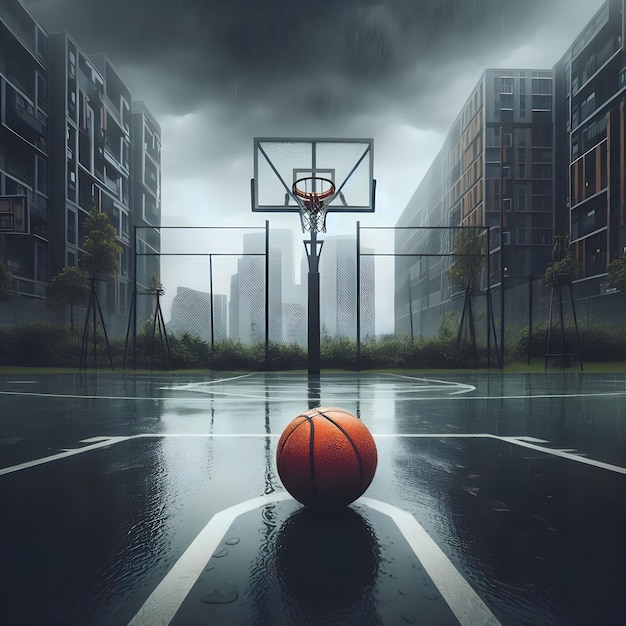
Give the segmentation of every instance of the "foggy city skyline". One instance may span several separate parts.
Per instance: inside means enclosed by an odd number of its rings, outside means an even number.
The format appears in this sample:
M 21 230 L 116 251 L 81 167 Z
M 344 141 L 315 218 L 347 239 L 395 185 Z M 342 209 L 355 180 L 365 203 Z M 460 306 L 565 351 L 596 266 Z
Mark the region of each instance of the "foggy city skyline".
M 158 0 L 102 3 L 96 0 L 25 0 L 25 4 L 50 33 L 66 29 L 87 53 L 105 52 L 136 99 L 144 100 L 162 128 L 162 224 L 172 226 L 263 226 L 268 218 L 271 228 L 292 228 L 296 257 L 303 249 L 298 215 L 253 214 L 250 209 L 249 181 L 252 176 L 252 143 L 255 136 L 373 137 L 374 141 L 374 175 L 378 182 L 375 215 L 328 216 L 328 235 L 354 234 L 357 218 L 365 226 L 393 226 L 440 148 L 451 125 L 485 68 L 551 69 L 600 6 L 602 0 L 431 0 L 372 2 L 357 0 L 335 3 L 324 0 L 312 6 L 305 2 L 231 3 Z M 195 272 L 189 267 L 180 271 L 175 285 L 209 291 L 193 280 Z M 180 231 L 163 231 L 162 249 L 179 245 Z M 170 287 L 164 298 L 166 317 L 176 288 Z M 164 267 L 164 284 L 173 284 Z M 217 287 L 215 292 L 227 293 L 226 287 Z

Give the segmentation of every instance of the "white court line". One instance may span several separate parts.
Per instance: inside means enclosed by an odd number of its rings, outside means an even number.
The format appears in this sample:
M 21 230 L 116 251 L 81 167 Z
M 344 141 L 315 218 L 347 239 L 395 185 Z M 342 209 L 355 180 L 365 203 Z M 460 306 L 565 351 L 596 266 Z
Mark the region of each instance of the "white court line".
M 127 626 L 167 626 L 171 622 L 235 519 L 244 513 L 274 502 L 291 499 L 287 492 L 253 498 L 215 514 L 151 594 Z M 355 503 L 367 506 L 392 518 L 397 527 L 459 621 L 463 625 L 498 626 L 499 622 L 465 579 L 412 515 L 390 504 L 369 498 L 361 498 Z
M 116 396 L 94 395 L 67 394 L 51 393 L 21 392 L 0 391 L 0 395 L 32 397 L 52 398 L 75 399 L 102 400 L 124 400 L 143 401 L 150 400 L 154 401 L 159 400 L 159 401 L 171 399 L 179 401 L 181 399 L 176 397 L 168 398 L 149 396 L 142 397 L 140 396 Z
M 397 403 L 402 402 L 467 401 L 473 400 L 483 401 L 582 398 L 621 397 L 626 396 L 626 391 L 587 393 L 515 395 L 483 396 L 465 395 L 459 398 L 458 393 L 466 393 L 470 391 L 451 391 L 445 395 L 424 397 L 419 390 L 414 389 L 403 393 L 415 393 L 413 397 L 400 397 L 392 390 L 376 390 L 374 393 L 363 391 L 360 396 L 350 397 L 341 394 L 340 390 L 326 394 L 324 402 L 327 404 L 339 399 L 343 402 L 365 402 L 379 400 L 392 400 Z M 227 400 L 233 398 L 242 401 L 262 401 L 274 403 L 303 401 L 304 395 L 290 397 L 281 395 L 269 398 L 264 392 L 257 395 L 242 394 L 236 391 L 216 391 L 208 389 L 195 396 L 186 397 L 174 396 L 166 397 L 144 396 L 113 396 L 45 393 L 8 391 L 0 390 L 0 395 L 11 396 L 72 399 L 103 400 L 144 401 L 181 402 L 206 402 L 207 398 Z M 158 388 L 166 391 L 171 388 Z M 443 389 L 439 387 L 429 390 Z
M 364 504 L 392 518 L 427 573 L 431 578 L 441 595 L 462 625 L 498 626 L 500 623 L 470 585 L 416 519 L 408 512 L 388 503 L 366 497 L 356 500 L 356 504 Z
M 247 378 L 253 375 L 255 373 L 248 373 L 240 375 L 208 381 L 195 382 L 182 385 L 163 386 L 158 388 L 161 390 L 173 390 L 177 391 L 182 390 L 199 390 L 200 388 L 215 384 L 243 378 Z
M 446 381 L 435 379 L 424 378 L 398 374 L 389 373 L 388 376 L 403 378 L 411 380 L 431 382 L 438 383 L 438 385 L 442 385 L 445 387 L 431 386 L 434 389 L 441 389 L 447 387 L 457 387 L 461 389 L 450 393 L 451 395 L 465 393 L 476 390 L 475 386 L 470 384 L 462 383 L 455 381 Z
M 110 437 L 105 440 L 80 448 L 68 450 L 52 455 L 16 465 L 4 468 L 0 468 L 0 475 L 5 475 L 47 463 L 67 458 L 85 452 L 106 447 L 119 442 L 131 439 L 134 436 L 122 436 L 118 437 Z
M 267 504 L 292 498 L 287 492 L 266 496 L 260 496 L 225 509 L 215 514 L 153 591 L 134 617 L 130 621 L 128 626 L 168 626 L 224 536 L 236 518 L 242 514 Z
M 490 437 L 515 444 L 519 446 L 546 453 L 562 458 L 579 462 L 588 465 L 615 472 L 621 474 L 626 475 L 626 468 L 606 463 L 566 451 L 548 448 L 526 441 L 518 439 L 514 437 L 498 437 L 490 434 Z
M 575 454 L 567 451 L 537 445 L 537 442 L 549 443 L 548 441 L 526 436 L 500 436 L 487 433 L 371 433 L 375 439 L 391 438 L 406 439 L 418 439 L 423 438 L 448 439 L 493 439 L 531 449 L 550 455 L 626 475 L 626 468 L 595 460 L 579 453 Z M 63 451 L 63 452 L 5 468 L 0 468 L 0 475 L 8 474 L 58 460 L 132 439 L 149 438 L 190 438 L 194 437 L 217 438 L 279 438 L 281 433 L 143 433 L 129 436 L 95 437 L 81 441 L 84 442 L 92 441 L 97 442 L 80 448 Z

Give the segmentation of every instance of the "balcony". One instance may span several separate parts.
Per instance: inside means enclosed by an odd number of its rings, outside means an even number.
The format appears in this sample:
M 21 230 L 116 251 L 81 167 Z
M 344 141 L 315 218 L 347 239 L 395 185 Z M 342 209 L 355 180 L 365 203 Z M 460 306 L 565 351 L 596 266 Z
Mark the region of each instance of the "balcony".
M 13 59 L 9 56 L 6 62 L 6 76 L 9 82 L 24 93 L 29 99 L 34 100 L 35 94 L 35 75 L 34 71 L 30 72 L 25 69 L 25 63 L 19 63 L 19 59 L 15 58 Z
M 33 54 L 36 54 L 35 22 L 19 4 L 14 2 L 7 2 L 2 14 L 2 18 L 10 29 L 27 47 Z
M 111 165 L 119 169 L 121 166 L 120 156 L 119 151 L 119 147 L 114 146 L 109 140 L 105 140 L 104 147 L 104 155 L 107 159 L 107 162 Z
M 33 114 L 29 109 L 25 109 L 20 107 L 21 106 L 16 106 L 15 111 L 17 117 L 23 121 L 40 135 L 44 136 L 46 132 L 45 118 L 41 119 Z
M 146 165 L 144 171 L 144 181 L 145 185 L 155 193 L 158 193 L 159 183 L 158 177 L 158 173 L 156 167 L 146 160 Z
M 104 182 L 107 188 L 114 193 L 115 197 L 119 199 L 120 191 L 120 180 L 116 172 L 111 168 L 107 167 L 105 170 Z M 117 177 L 112 177 L 110 174 L 112 174 Z

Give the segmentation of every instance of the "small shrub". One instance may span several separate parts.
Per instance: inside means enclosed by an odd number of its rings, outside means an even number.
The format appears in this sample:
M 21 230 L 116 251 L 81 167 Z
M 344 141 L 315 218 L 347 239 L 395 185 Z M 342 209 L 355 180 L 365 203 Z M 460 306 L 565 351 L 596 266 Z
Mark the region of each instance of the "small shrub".
M 72 336 L 68 327 L 50 322 L 18 323 L 10 329 L 5 340 L 6 353 L 5 358 L 8 364 L 22 366 L 66 366 L 68 360 L 80 354 L 80 346 L 77 342 L 77 338 Z
M 626 354 L 626 338 L 623 330 L 615 326 L 589 321 L 578 325 L 578 333 L 580 341 L 580 352 L 583 358 L 593 361 L 603 361 L 622 360 Z M 528 329 L 520 329 L 513 334 L 505 346 L 508 360 L 522 360 L 527 358 L 528 350 Z M 548 322 L 534 326 L 530 343 L 530 357 L 544 358 L 548 348 Z M 564 327 L 564 336 L 563 351 L 567 353 L 578 353 L 576 337 L 576 330 L 573 321 L 567 321 Z M 553 323 L 550 340 L 550 353 L 558 353 L 561 349 L 561 326 Z

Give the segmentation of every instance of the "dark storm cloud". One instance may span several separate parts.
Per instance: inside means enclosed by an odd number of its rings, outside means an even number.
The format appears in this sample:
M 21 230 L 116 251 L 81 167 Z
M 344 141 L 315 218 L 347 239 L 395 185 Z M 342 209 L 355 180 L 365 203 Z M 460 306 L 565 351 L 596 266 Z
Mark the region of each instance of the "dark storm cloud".
M 49 31 L 69 30 L 87 52 L 106 51 L 119 68 L 132 67 L 162 84 L 161 97 L 168 109 L 182 113 L 195 110 L 200 102 L 211 100 L 246 107 L 251 103 L 286 103 L 281 109 L 287 117 L 298 114 L 334 120 L 365 110 L 381 99 L 393 100 L 393 89 L 401 84 L 407 72 L 417 70 L 424 89 L 440 69 L 461 56 L 479 55 L 485 50 L 512 48 L 526 36 L 527 29 L 542 5 L 550 4 L 550 0 L 353 0 L 28 0 L 28 4 Z
M 447 132 L 486 67 L 552 67 L 603 0 L 22 0 L 49 32 L 68 30 L 86 53 L 106 52 L 136 99 L 143 99 L 162 127 L 162 191 L 163 223 L 167 225 L 262 225 L 266 215 L 250 213 L 250 179 L 253 174 L 253 136 L 373 137 L 375 141 L 376 215 L 363 215 L 363 225 L 394 225 L 441 146 Z M 163 283 L 205 290 L 206 285 L 194 283 L 194 271 L 162 270 Z M 354 216 L 331 216 L 332 234 L 354 233 Z M 296 228 L 299 220 L 272 214 L 272 227 Z M 165 230 L 161 241 L 165 250 L 177 236 L 174 230 Z

